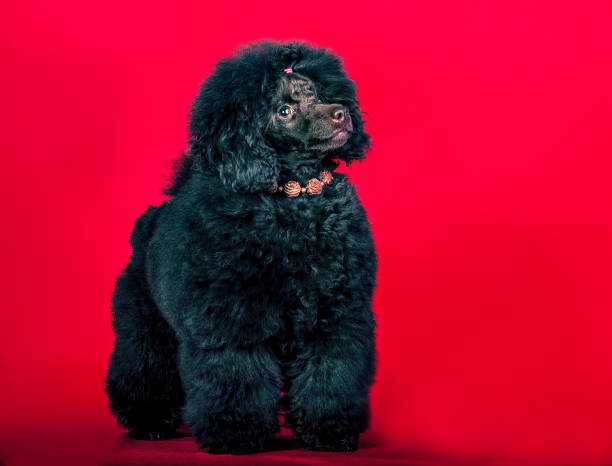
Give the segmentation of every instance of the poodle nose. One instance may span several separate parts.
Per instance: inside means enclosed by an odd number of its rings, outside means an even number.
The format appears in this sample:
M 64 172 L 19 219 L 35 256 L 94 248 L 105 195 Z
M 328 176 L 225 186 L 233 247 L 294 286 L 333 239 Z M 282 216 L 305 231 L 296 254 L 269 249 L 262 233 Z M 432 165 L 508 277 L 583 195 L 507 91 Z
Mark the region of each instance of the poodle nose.
M 332 118 L 336 123 L 340 123 L 344 121 L 346 112 L 345 108 L 342 106 L 338 107 L 340 108 L 336 107 L 337 108 L 333 109 Z

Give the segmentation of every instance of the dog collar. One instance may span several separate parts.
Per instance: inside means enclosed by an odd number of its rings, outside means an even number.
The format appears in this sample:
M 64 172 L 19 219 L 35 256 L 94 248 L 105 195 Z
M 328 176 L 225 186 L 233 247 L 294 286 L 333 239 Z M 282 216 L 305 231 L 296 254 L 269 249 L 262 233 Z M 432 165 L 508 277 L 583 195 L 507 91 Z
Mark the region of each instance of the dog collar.
M 311 178 L 304 187 L 300 186 L 299 182 L 294 180 L 289 180 L 283 185 L 279 185 L 275 182 L 273 186 L 269 189 L 271 193 L 280 192 L 284 192 L 286 196 L 291 198 L 299 196 L 302 193 L 307 193 L 310 195 L 318 195 L 322 192 L 324 185 L 328 185 L 332 183 L 333 179 L 331 172 L 327 170 L 324 170 L 320 172 L 319 178 Z

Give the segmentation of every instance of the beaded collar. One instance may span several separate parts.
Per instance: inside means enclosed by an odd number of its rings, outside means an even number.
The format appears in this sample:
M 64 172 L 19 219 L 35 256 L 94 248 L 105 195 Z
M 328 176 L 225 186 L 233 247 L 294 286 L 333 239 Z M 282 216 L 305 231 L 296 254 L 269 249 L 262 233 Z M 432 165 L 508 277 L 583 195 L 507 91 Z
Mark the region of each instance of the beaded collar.
M 319 175 L 319 178 L 311 178 L 304 187 L 300 186 L 299 182 L 294 180 L 289 180 L 283 185 L 279 185 L 275 182 L 269 191 L 272 193 L 280 192 L 291 198 L 299 196 L 302 193 L 307 193 L 310 195 L 318 195 L 322 192 L 324 185 L 328 185 L 332 183 L 333 179 L 331 172 L 327 170 L 322 170 Z

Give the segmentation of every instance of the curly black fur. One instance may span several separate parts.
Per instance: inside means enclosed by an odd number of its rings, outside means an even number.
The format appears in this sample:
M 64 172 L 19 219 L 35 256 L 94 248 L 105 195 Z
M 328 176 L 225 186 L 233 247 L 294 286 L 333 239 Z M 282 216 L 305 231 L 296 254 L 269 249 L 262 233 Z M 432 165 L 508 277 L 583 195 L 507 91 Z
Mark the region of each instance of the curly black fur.
M 261 451 L 264 441 L 279 431 L 278 410 L 283 404 L 287 411 L 285 422 L 308 449 L 349 452 L 358 448 L 358 437 L 369 425 L 369 391 L 375 372 L 374 320 L 371 306 L 376 280 L 377 260 L 369 223 L 353 186 L 341 172 L 319 195 L 303 194 L 293 199 L 269 189 L 292 178 L 302 185 L 325 169 L 333 171 L 340 161 L 362 160 L 369 146 L 355 94 L 355 84 L 345 75 L 339 58 L 327 51 L 298 42 L 280 43 L 265 41 L 242 48 L 236 55 L 220 61 L 192 105 L 189 149 L 177 163 L 175 177 L 165 192 L 173 197 L 158 207 L 151 207 L 137 220 L 130 240 L 134 254 L 117 280 L 112 306 L 116 340 L 105 383 L 111 410 L 135 438 L 169 438 L 183 421 L 189 426 L 199 445 L 214 453 L 244 453 Z M 276 111 L 284 99 L 291 109 Z

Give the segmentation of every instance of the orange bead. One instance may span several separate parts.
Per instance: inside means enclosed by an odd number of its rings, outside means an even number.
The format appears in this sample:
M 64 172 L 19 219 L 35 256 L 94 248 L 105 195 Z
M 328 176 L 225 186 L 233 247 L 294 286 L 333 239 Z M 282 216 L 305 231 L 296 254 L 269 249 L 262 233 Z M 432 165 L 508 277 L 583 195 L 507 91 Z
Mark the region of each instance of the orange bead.
M 297 181 L 291 180 L 284 184 L 284 190 L 288 197 L 296 197 L 300 194 L 301 190 L 301 187 Z
M 333 177 L 330 171 L 326 170 L 325 170 L 320 173 L 320 177 L 321 181 L 325 184 L 331 184 Z
M 321 193 L 324 185 L 323 182 L 318 179 L 314 178 L 313 178 L 308 181 L 308 183 L 306 187 L 306 191 L 311 195 L 317 195 Z

